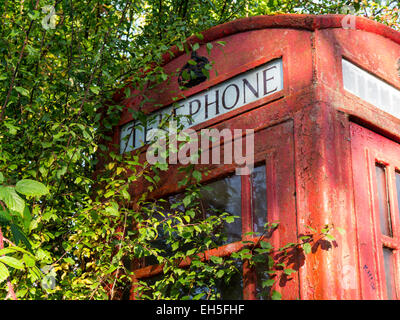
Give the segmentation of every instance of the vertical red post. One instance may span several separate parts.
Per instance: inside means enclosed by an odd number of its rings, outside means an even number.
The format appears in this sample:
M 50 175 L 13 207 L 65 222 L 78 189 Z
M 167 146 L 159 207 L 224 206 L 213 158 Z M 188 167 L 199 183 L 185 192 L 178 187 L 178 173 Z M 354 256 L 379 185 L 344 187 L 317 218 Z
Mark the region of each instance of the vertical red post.
M 241 183 L 242 187 L 241 191 L 242 207 L 242 240 L 246 240 L 250 237 L 245 234 L 253 231 L 252 204 L 252 195 L 251 174 L 247 175 L 241 175 Z M 246 260 L 243 264 L 243 298 L 246 300 L 256 300 L 256 273 L 254 267 L 250 267 L 250 262 Z

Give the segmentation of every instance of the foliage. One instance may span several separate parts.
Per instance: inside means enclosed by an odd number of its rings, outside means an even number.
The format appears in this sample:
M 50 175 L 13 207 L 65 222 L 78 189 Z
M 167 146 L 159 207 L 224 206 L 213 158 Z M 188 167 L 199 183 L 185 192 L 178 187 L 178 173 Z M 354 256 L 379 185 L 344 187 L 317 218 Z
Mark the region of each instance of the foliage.
M 217 0 L 185 1 L 105 0 L 48 0 L 14 1 L 0 0 L 1 15 L 0 34 L 0 184 L 0 225 L 4 238 L 0 250 L 0 296 L 24 299 L 88 299 L 115 298 L 117 289 L 129 286 L 132 279 L 128 262 L 149 255 L 149 249 L 143 246 L 154 240 L 157 223 L 151 215 L 143 215 L 149 204 L 144 194 L 142 198 L 132 198 L 133 185 L 143 177 L 152 182 L 152 189 L 156 188 L 158 172 L 168 169 L 140 163 L 136 154 L 123 157 L 107 150 L 108 131 L 117 124 L 122 106 L 109 103 L 114 93 L 129 81 L 140 91 L 146 83 L 158 84 L 168 78 L 161 68 L 163 54 L 173 45 L 184 48 L 186 38 L 221 23 L 245 16 L 283 12 L 303 13 L 338 13 L 344 5 L 353 5 L 358 12 L 397 28 L 398 22 L 397 0 L 388 4 L 369 1 L 335 1 L 239 0 L 235 1 Z M 214 258 L 211 264 L 198 260 L 182 273 L 183 269 L 176 266 L 176 261 L 188 255 L 196 260 L 197 253 L 218 243 L 217 239 L 196 236 L 209 234 L 222 223 L 233 219 L 225 215 L 202 221 L 196 219 L 195 198 L 200 186 L 194 183 L 183 200 L 184 212 L 165 217 L 167 225 L 162 227 L 174 250 L 171 257 L 162 256 L 160 251 L 155 251 L 154 256 L 163 264 L 171 282 L 186 279 L 181 288 L 189 288 L 193 282 L 193 272 L 204 269 L 204 273 L 196 273 L 196 282 L 204 275 L 203 282 L 211 288 L 209 281 L 213 272 L 217 270 L 217 277 L 229 277 L 235 269 L 234 263 Z M 156 285 L 151 297 L 189 297 L 188 293 L 163 290 L 167 282 Z M 104 171 L 94 174 L 100 152 L 104 152 L 110 160 Z M 187 239 L 199 249 L 190 253 L 183 250 L 177 236 Z M 40 281 L 46 272 L 56 277 L 55 285 L 40 286 Z M 260 242 L 261 248 L 246 248 L 252 253 L 267 253 L 266 243 Z M 190 171 L 194 181 L 199 180 L 199 173 Z M 135 224 L 141 224 L 138 234 L 132 229 Z M 309 248 L 306 241 L 302 246 L 306 252 Z M 241 257 L 247 258 L 248 251 L 243 251 Z M 265 285 L 269 287 L 273 283 L 267 279 Z M 103 119 L 100 112 L 106 106 Z M 136 113 L 135 117 L 143 117 L 143 113 Z
M 37 197 L 48 194 L 48 190 L 42 183 L 29 179 L 24 179 L 17 182 L 15 186 L 4 185 L 4 176 L 0 174 L 0 201 L 1 206 L 0 217 L 0 224 L 3 228 L 0 228 L 0 283 L 7 282 L 8 292 L 11 298 L 16 298 L 10 279 L 10 277 L 19 271 L 25 272 L 30 280 L 34 282 L 42 279 L 42 274 L 36 264 L 41 261 L 40 256 L 34 256 L 30 242 L 26 235 L 30 230 L 32 219 L 29 208 L 25 204 L 25 200 L 19 195 L 23 195 L 28 198 Z M 14 243 L 2 235 L 4 230 L 12 235 Z M 4 247 L 4 242 L 7 242 L 8 246 Z

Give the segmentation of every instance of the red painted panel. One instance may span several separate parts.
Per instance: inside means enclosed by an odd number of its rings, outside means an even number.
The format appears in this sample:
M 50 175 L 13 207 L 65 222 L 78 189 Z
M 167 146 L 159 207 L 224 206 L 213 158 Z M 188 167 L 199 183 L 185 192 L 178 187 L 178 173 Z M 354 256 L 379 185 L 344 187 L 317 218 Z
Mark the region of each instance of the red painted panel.
M 338 28 L 319 30 L 315 32 L 315 51 L 314 55 L 316 80 L 318 84 L 316 88 L 316 99 L 330 104 L 335 108 L 362 120 L 366 124 L 395 137 L 400 142 L 400 120 L 376 108 L 372 105 L 343 89 L 342 57 L 393 86 L 400 89 L 400 78 L 398 74 L 398 61 L 400 57 L 400 42 L 385 36 L 378 32 L 373 32 L 369 29 L 363 29 L 357 24 L 357 30 L 347 30 Z
M 200 56 L 205 56 L 214 63 L 209 80 L 185 91 L 180 91 L 178 87 L 177 76 L 172 76 L 169 83 L 165 83 L 152 90 L 148 90 L 147 96 L 154 101 L 146 104 L 141 108 L 146 112 L 151 112 L 171 104 L 174 97 L 188 97 L 205 90 L 217 84 L 274 59 L 282 57 L 283 61 L 284 90 L 253 103 L 249 107 L 253 108 L 263 104 L 268 101 L 272 101 L 286 93 L 299 91 L 308 88 L 312 80 L 311 63 L 311 33 L 303 30 L 277 29 L 265 29 L 263 30 L 251 30 L 216 39 L 213 43 L 214 48 L 208 56 L 205 44 L 197 51 Z M 181 55 L 164 66 L 165 72 L 172 75 L 186 64 L 191 56 Z M 217 118 L 202 124 L 201 127 L 206 127 L 212 124 L 237 114 L 239 110 L 235 110 Z M 126 108 L 121 116 L 120 125 L 131 120 L 131 114 Z M 137 99 L 133 98 L 125 100 L 124 104 L 129 108 L 137 108 Z M 226 44 L 222 47 L 215 42 L 223 40 Z
M 400 231 L 399 211 L 395 180 L 395 169 L 400 169 L 400 145 L 386 138 L 356 124 L 352 124 L 351 129 L 353 160 L 353 170 L 355 205 L 356 209 L 359 258 L 361 270 L 362 299 L 388 299 L 387 295 L 383 251 L 383 246 L 395 250 L 394 257 L 393 276 L 395 280 L 393 296 L 400 297 L 399 284 L 400 271 L 399 267 Z M 380 224 L 380 211 L 378 195 L 378 181 L 375 168 L 377 163 L 386 167 L 388 198 L 389 196 L 390 219 L 393 226 L 393 236 L 385 236 Z

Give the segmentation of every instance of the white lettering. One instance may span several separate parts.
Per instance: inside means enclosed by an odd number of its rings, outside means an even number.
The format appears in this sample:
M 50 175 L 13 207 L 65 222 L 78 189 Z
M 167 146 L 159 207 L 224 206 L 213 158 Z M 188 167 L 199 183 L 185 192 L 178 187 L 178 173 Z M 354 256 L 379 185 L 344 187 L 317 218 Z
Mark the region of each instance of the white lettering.
M 123 139 L 127 136 L 128 128 L 132 128 L 133 122 L 126 123 L 121 129 L 120 153 L 128 152 L 144 145 L 147 141 L 144 139 L 147 135 L 147 131 L 158 126 L 162 118 L 156 115 L 162 114 L 166 115 L 174 113 L 180 117 L 187 117 L 182 122 L 185 128 L 193 126 L 245 105 L 256 101 L 283 89 L 283 80 L 282 59 L 277 59 L 221 83 L 207 90 L 179 102 L 179 107 L 171 106 L 165 108 L 154 113 L 156 116 L 154 120 L 144 128 L 138 123 L 134 128 L 133 133 L 134 139 Z

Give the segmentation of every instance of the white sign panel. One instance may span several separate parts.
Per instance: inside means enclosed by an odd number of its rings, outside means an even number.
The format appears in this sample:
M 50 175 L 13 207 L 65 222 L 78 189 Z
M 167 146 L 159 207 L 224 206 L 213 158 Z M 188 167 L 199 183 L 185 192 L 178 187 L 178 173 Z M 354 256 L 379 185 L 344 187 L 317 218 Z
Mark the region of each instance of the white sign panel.
M 399 90 L 367 72 L 346 60 L 342 58 L 342 68 L 344 89 L 384 111 L 400 119 L 400 90 Z
M 201 123 L 265 97 L 283 89 L 283 78 L 282 59 L 277 59 L 228 80 L 188 98 L 181 101 L 174 105 L 169 106 L 152 114 L 154 119 L 149 121 L 146 127 L 139 124 L 135 125 L 134 121 L 127 123 L 121 128 L 120 145 L 120 153 L 128 152 L 142 146 L 147 143 L 145 138 L 149 130 L 157 127 L 165 116 L 171 114 L 191 116 L 183 122 L 185 127 L 190 127 Z

